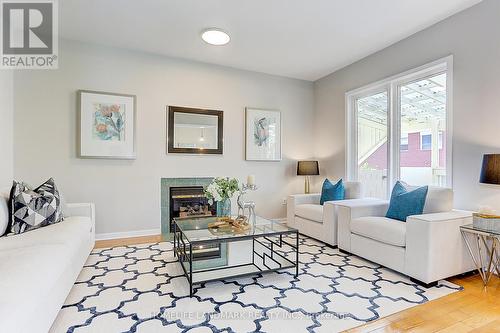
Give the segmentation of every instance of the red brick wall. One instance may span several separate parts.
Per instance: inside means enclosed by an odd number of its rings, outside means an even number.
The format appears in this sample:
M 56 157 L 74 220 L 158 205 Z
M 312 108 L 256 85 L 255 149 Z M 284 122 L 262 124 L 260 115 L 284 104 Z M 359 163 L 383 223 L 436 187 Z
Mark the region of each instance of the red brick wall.
M 408 151 L 400 151 L 400 167 L 431 167 L 431 150 L 420 150 L 420 141 L 421 137 L 419 132 L 415 133 L 409 133 L 408 138 Z M 380 169 L 387 169 L 387 143 L 378 148 L 366 161 L 371 168 Z M 439 167 L 445 167 L 446 151 L 446 140 L 443 140 L 443 149 L 440 149 L 439 154 Z M 442 136 L 446 136 L 444 132 Z

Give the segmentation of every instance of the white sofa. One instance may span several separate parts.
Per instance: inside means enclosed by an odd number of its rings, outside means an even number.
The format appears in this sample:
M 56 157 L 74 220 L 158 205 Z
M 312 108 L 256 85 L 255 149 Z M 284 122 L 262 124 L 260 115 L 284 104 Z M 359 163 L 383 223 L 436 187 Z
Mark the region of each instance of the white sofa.
M 64 215 L 68 216 L 62 222 L 16 235 L 0 237 L 0 312 L 2 316 L 0 323 L 0 332 L 32 333 L 49 331 L 52 324 L 84 265 L 95 243 L 95 227 L 94 208 L 93 204 L 68 204 Z M 0 200 L 7 200 L 5 194 L 0 196 Z M 5 214 L 5 210 L 0 208 L 0 213 Z
M 358 200 L 361 196 L 361 184 L 358 182 L 344 182 L 345 194 L 345 200 L 333 201 L 325 202 L 324 205 L 320 205 L 321 193 L 289 195 L 287 201 L 287 226 L 298 229 L 301 234 L 317 239 L 332 246 L 337 246 L 337 217 L 335 205 L 343 201 L 349 201 L 353 199 Z
M 415 282 L 427 287 L 435 285 L 439 280 L 475 270 L 461 235 L 459 226 L 472 223 L 472 212 L 453 210 L 453 190 L 444 188 L 429 187 L 423 214 L 408 217 L 406 222 L 391 219 L 385 217 L 389 205 L 388 201 L 380 200 L 369 202 L 339 202 L 338 207 L 338 246 L 340 250 L 354 254 L 392 269 L 408 276 Z

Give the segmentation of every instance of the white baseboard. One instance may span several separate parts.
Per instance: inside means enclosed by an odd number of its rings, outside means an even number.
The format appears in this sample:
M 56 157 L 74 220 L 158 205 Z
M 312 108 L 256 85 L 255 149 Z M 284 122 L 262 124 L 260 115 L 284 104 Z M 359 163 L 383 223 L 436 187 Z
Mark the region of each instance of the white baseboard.
M 96 234 L 96 240 L 106 240 L 123 238 L 127 238 L 145 236 L 157 235 L 161 234 L 161 230 L 162 229 L 159 228 L 155 229 L 140 230 L 134 231 L 119 232 L 111 233 L 106 233 Z

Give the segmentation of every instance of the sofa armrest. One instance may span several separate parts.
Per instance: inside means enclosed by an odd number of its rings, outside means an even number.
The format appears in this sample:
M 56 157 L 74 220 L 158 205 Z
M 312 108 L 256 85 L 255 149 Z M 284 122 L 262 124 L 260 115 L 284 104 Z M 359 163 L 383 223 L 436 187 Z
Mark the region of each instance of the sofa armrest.
M 310 194 L 301 194 L 289 195 L 288 198 L 287 203 L 291 202 L 295 205 L 306 204 L 319 204 L 321 195 L 320 193 L 312 193 Z
M 472 223 L 472 212 L 455 210 L 450 212 L 416 215 L 407 217 L 406 240 L 406 271 L 408 275 L 416 279 L 425 283 L 430 283 L 473 270 L 474 266 L 467 249 L 460 231 L 460 226 Z
M 320 204 L 320 193 L 314 193 L 312 194 L 301 194 L 289 195 L 287 199 L 287 225 L 293 228 L 297 228 L 295 221 L 295 206 L 302 204 Z
M 336 205 L 340 208 L 346 209 L 350 211 L 350 216 L 352 219 L 365 216 L 385 216 L 388 208 L 389 204 L 388 200 L 385 200 L 373 198 L 365 198 L 361 199 L 353 199 L 336 201 Z
M 358 199 L 344 200 L 336 202 L 337 209 L 338 231 L 338 247 L 343 250 L 350 252 L 351 250 L 351 238 L 350 221 L 353 219 L 365 216 L 385 216 L 389 204 L 387 200 L 383 200 L 372 198 L 365 198 L 363 199 Z
M 88 217 L 91 219 L 92 225 L 92 231 L 95 235 L 95 205 L 92 203 L 68 203 L 66 206 L 66 210 L 65 215 L 68 216 L 81 216 Z

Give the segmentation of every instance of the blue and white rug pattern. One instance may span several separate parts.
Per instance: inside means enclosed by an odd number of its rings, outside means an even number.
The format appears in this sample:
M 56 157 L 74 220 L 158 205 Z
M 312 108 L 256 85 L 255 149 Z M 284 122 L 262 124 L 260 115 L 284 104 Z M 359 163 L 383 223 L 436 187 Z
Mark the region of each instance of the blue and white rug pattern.
M 339 332 L 455 292 L 462 288 L 443 280 L 437 287 L 426 289 L 410 282 L 408 278 L 381 266 L 352 255 L 347 255 L 309 238 L 300 236 L 300 275 L 295 279 L 292 270 L 262 274 L 249 277 L 207 283 L 195 288 L 194 297 L 189 298 L 189 286 L 180 266 L 173 254 L 171 242 L 99 249 L 93 251 L 52 327 L 51 332 L 194 332 Z M 292 256 L 292 249 L 282 253 Z

